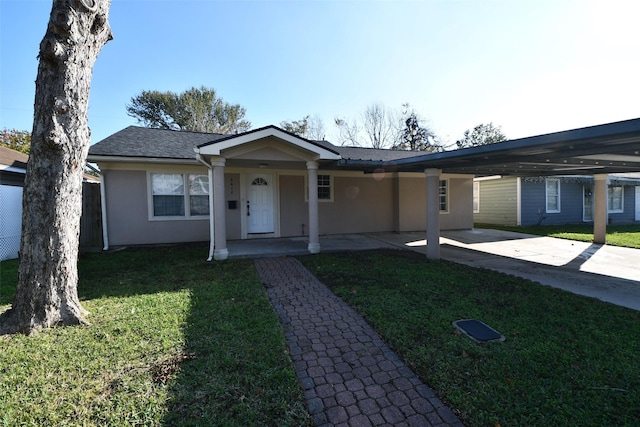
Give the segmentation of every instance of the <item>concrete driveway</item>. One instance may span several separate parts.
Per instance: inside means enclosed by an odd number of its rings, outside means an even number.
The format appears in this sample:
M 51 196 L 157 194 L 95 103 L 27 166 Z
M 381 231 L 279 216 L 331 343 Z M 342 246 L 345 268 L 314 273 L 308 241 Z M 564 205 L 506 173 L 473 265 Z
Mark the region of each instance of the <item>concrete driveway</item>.
M 630 308 L 640 311 L 640 250 L 510 232 L 485 229 L 446 231 L 441 232 L 441 255 L 444 259 L 476 267 L 485 268 L 528 279 L 543 284 Z M 426 244 L 423 233 L 383 233 L 370 236 L 391 244 L 426 254 Z

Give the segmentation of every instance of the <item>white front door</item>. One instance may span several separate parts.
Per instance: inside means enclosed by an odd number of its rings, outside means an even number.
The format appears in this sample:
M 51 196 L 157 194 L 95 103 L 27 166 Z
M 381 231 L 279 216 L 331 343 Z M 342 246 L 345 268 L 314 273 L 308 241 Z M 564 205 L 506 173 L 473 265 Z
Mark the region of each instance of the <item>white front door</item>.
M 273 175 L 269 174 L 249 174 L 247 177 L 247 196 L 246 205 L 247 233 L 251 234 L 264 233 L 274 233 L 274 218 Z
M 635 221 L 640 221 L 640 186 L 636 186 L 635 189 Z

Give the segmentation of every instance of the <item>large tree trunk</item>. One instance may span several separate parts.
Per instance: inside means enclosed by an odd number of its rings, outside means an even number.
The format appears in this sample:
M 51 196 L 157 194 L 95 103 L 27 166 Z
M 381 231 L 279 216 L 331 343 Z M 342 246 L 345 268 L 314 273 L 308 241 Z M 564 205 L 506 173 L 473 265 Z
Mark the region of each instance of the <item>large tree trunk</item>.
M 11 309 L 0 315 L 0 334 L 20 332 L 29 333 L 51 326 L 85 324 L 87 313 L 81 305 L 77 295 L 77 269 L 83 174 L 90 141 L 87 116 L 88 102 L 93 66 L 101 48 L 113 37 L 107 20 L 111 0 L 54 0 L 46 34 L 40 45 L 39 64 L 36 85 L 31 151 L 23 194 L 23 209 L 19 272 L 16 294 Z

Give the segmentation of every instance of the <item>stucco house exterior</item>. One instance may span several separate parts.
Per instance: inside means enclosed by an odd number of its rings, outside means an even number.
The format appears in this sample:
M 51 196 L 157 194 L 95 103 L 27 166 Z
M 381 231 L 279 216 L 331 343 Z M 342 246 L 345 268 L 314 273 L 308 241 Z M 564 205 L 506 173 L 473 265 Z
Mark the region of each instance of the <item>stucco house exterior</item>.
M 89 160 L 98 164 L 102 174 L 104 244 L 114 246 L 202 241 L 212 240 L 212 257 L 219 260 L 227 257 L 226 240 L 272 237 L 309 236 L 309 252 L 319 252 L 319 235 L 426 230 L 427 198 L 425 172 L 394 172 L 375 166 L 381 162 L 411 158 L 425 153 L 336 146 L 326 141 L 309 141 L 274 126 L 269 126 L 237 135 L 225 135 L 154 129 L 130 126 L 90 147 Z M 441 229 L 464 229 L 473 227 L 472 202 L 472 174 L 443 174 L 437 176 L 437 198 L 436 203 Z
M 585 175 L 571 176 L 561 176 L 535 177 L 495 176 L 483 177 L 474 179 L 474 223 L 527 226 L 545 224 L 560 224 L 589 223 L 594 221 L 594 177 Z M 640 221 L 640 174 L 636 173 L 610 174 L 607 179 L 607 220 L 608 224 L 629 223 Z

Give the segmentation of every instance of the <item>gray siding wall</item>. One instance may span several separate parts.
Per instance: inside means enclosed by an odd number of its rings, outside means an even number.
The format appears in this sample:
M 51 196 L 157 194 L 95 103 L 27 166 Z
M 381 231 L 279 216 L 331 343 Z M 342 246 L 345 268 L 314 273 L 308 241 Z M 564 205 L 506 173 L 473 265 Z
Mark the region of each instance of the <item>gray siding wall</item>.
M 612 223 L 621 222 L 629 222 L 634 221 L 635 217 L 635 186 L 624 186 L 623 191 L 624 200 L 623 204 L 624 212 L 622 213 L 610 213 L 609 218 Z
M 282 175 L 279 177 L 280 189 L 280 200 L 281 236 L 286 237 L 302 236 L 308 234 L 308 206 L 305 202 L 305 188 L 304 190 L 305 181 L 304 177 L 300 175 L 295 176 L 291 175 Z M 304 223 L 304 235 L 302 231 Z
M 425 178 L 408 177 L 376 179 L 371 175 L 359 177 L 331 176 L 334 180 L 334 202 L 319 202 L 319 226 L 321 234 L 329 234 L 404 231 L 420 231 L 426 229 L 426 183 Z M 280 175 L 280 196 L 281 236 L 301 236 L 303 223 L 305 236 L 308 232 L 308 206 L 304 199 L 304 177 Z M 440 224 L 442 229 L 458 229 L 473 228 L 473 219 L 471 214 L 472 196 L 472 178 L 449 178 L 450 209 L 448 213 L 440 215 Z
M 118 246 L 125 245 L 209 241 L 209 225 L 208 218 L 193 220 L 181 220 L 149 221 L 148 212 L 147 177 L 145 170 L 103 170 L 107 206 L 107 222 L 109 237 L 109 245 Z
M 241 184 L 240 179 L 240 174 L 225 174 L 225 192 L 226 210 L 225 214 L 226 224 L 226 234 L 228 240 L 234 240 L 241 239 L 242 235 L 241 224 L 241 205 L 240 188 Z M 230 207 L 229 201 L 235 201 L 235 209 Z
M 463 229 L 471 229 L 473 226 L 473 181 L 471 176 L 467 178 L 449 178 L 449 212 L 445 214 L 440 214 L 440 227 L 442 230 Z M 426 223 L 426 208 L 425 210 L 425 225 Z
M 513 177 L 500 178 L 502 179 L 479 181 L 480 189 L 479 212 L 473 214 L 473 219 L 475 223 L 509 225 L 517 225 L 517 178 Z
M 319 202 L 319 226 L 320 234 L 358 233 L 382 231 L 392 231 L 394 226 L 394 213 L 393 209 L 394 191 L 393 180 L 388 178 L 378 180 L 371 175 L 363 177 L 354 177 L 334 176 L 334 202 Z
M 522 225 L 525 226 L 540 224 L 561 224 L 578 223 L 583 222 L 583 184 L 579 183 L 563 182 L 561 179 L 560 186 L 560 212 L 556 213 L 546 212 L 546 192 L 545 181 L 533 182 L 522 180 L 521 188 L 522 194 Z
M 424 178 L 392 177 L 377 180 L 373 175 L 353 176 L 332 175 L 334 200 L 330 202 L 319 202 L 319 228 L 321 234 L 332 234 L 398 231 L 399 220 L 403 231 L 426 229 L 426 195 Z M 113 246 L 204 241 L 209 240 L 209 218 L 157 220 L 149 218 L 147 170 L 104 169 L 104 176 L 109 244 Z M 303 175 L 288 175 L 284 172 L 278 177 L 279 185 L 278 192 L 280 223 L 280 235 L 284 237 L 302 236 L 308 234 L 308 204 L 305 200 L 305 179 Z M 441 229 L 457 229 L 470 228 L 474 225 L 471 212 L 472 200 L 472 178 L 449 177 L 449 212 L 440 215 Z M 226 205 L 227 239 L 233 240 L 242 238 L 242 222 L 240 188 L 242 174 L 229 172 L 225 177 L 225 199 Z M 230 208 L 228 201 L 236 201 L 236 209 Z M 398 200 L 401 204 L 396 208 Z

